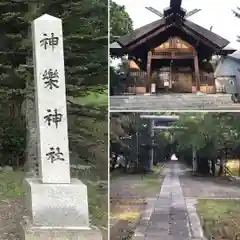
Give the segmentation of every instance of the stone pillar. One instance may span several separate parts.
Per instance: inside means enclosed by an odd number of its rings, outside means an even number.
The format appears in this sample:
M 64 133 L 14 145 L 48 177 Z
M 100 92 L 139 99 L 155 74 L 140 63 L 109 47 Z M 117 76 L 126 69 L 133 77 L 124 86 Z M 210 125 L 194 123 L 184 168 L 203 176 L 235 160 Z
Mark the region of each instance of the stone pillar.
M 24 181 L 25 194 L 24 205 L 26 213 L 21 222 L 22 236 L 22 240 L 73 240 L 102 239 L 100 232 L 95 228 L 90 227 L 89 223 L 88 204 L 87 187 L 79 180 L 70 178 L 68 135 L 66 100 L 66 93 L 63 46 L 62 24 L 62 20 L 46 14 L 33 21 L 32 27 L 33 35 L 33 49 L 34 71 L 37 127 L 38 159 L 40 166 L 40 178 L 26 178 Z

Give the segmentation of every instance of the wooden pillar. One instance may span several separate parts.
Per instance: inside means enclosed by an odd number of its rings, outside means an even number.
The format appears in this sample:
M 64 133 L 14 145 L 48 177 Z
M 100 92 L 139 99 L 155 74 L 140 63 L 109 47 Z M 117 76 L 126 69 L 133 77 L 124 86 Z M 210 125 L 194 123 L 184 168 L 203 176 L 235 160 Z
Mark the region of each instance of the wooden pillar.
M 196 50 L 194 53 L 194 65 L 195 73 L 196 89 L 198 91 L 200 91 L 200 80 L 199 67 L 198 56 Z
M 151 90 L 151 66 L 152 56 L 152 52 L 151 49 L 148 53 L 147 62 L 147 92 L 150 92 Z

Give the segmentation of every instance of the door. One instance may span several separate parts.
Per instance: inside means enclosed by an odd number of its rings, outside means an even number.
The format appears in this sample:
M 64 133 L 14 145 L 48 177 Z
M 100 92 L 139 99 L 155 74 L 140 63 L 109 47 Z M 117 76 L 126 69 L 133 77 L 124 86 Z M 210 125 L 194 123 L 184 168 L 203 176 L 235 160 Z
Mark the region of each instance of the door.
M 186 93 L 191 93 L 192 91 L 192 73 L 188 72 L 184 73 L 178 72 L 176 72 L 172 74 L 173 79 L 172 80 L 173 88 L 175 92 Z

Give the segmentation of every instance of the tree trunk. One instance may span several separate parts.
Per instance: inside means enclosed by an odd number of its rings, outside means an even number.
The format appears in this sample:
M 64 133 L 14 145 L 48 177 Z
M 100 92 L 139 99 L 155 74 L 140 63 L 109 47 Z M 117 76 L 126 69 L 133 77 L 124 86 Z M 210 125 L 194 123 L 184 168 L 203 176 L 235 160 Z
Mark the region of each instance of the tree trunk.
M 197 161 L 197 172 L 204 175 L 209 175 L 210 170 L 208 162 L 208 159 L 207 158 L 202 156 L 198 156 Z
M 215 176 L 215 166 L 216 162 L 215 158 L 212 158 L 211 161 L 211 167 L 212 175 Z
M 24 102 L 25 106 L 26 127 L 27 132 L 26 145 L 26 149 L 25 153 L 26 155 L 26 159 L 24 168 L 27 176 L 30 177 L 38 177 L 38 168 L 37 141 L 37 133 L 36 114 L 36 110 L 34 92 L 34 82 L 32 81 L 28 81 L 26 88 L 27 89 L 26 98 Z
M 38 153 L 37 155 L 38 150 L 37 129 L 36 116 L 36 112 L 35 97 L 34 93 L 35 87 L 32 74 L 31 73 L 29 78 L 26 82 L 26 94 L 24 103 L 25 111 L 26 129 L 27 133 L 26 144 L 26 148 L 25 153 L 26 157 L 25 164 L 24 168 L 26 173 L 26 176 L 31 177 L 37 177 L 39 176 L 38 165 Z M 32 20 L 38 15 L 38 11 L 41 10 L 42 4 L 39 4 L 35 2 L 32 2 L 28 4 L 29 12 L 30 12 L 33 19 Z M 32 35 L 31 33 L 32 33 L 31 29 L 29 26 L 28 38 L 31 39 Z M 28 60 L 29 59 L 26 59 L 27 65 L 29 65 Z
M 225 159 L 221 156 L 220 161 L 220 167 L 218 172 L 218 176 L 222 176 L 224 168 Z

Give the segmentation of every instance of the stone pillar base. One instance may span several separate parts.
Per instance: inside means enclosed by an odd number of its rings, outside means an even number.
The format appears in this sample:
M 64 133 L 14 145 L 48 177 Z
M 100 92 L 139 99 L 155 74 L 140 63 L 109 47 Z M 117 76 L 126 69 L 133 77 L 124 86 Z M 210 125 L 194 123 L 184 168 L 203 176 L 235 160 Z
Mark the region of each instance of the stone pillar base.
M 61 228 L 41 227 L 36 227 L 31 224 L 31 222 L 28 217 L 24 217 L 20 223 L 21 235 L 21 239 L 24 240 L 102 240 L 102 236 L 100 231 L 98 229 L 94 227 L 86 228 L 73 228 L 69 227 L 65 228 Z
M 28 178 L 24 180 L 24 188 L 25 192 L 24 203 L 24 207 L 26 211 L 26 216 L 28 216 L 32 224 L 37 227 L 50 227 L 54 228 L 59 227 L 68 227 L 73 228 L 78 227 L 82 227 L 89 228 L 88 203 L 87 186 L 83 184 L 80 180 L 76 179 L 71 179 L 71 184 L 45 184 L 41 183 L 39 179 Z

